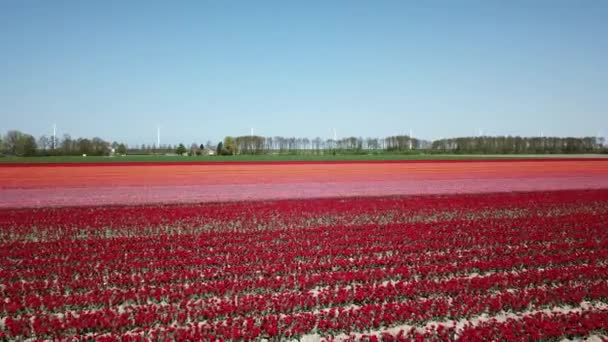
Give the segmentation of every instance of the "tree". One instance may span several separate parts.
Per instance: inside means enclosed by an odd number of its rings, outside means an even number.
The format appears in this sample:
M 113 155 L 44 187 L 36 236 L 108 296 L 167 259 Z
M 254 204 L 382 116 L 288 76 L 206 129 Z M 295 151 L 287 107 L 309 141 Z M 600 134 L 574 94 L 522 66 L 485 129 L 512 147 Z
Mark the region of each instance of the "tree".
M 46 150 L 51 148 L 51 139 L 53 139 L 46 136 L 47 135 L 42 135 L 38 140 L 38 147 L 42 150 Z
M 7 132 L 4 141 L 5 139 L 5 145 L 7 153 L 11 155 L 17 155 L 17 150 L 19 146 L 20 140 L 22 139 L 23 133 L 17 130 L 12 130 Z
M 176 153 L 179 155 L 183 155 L 187 151 L 185 147 L 182 143 L 180 143 L 176 150 Z
M 94 155 L 109 155 L 111 151 L 110 143 L 107 142 L 100 138 L 96 137 L 94 137 L 91 141 L 91 154 Z
M 196 143 L 192 143 L 190 149 L 190 155 L 192 156 L 196 155 L 200 155 L 201 153 L 201 152 L 197 144 Z
M 264 137 L 258 136 L 253 136 L 250 135 L 246 136 L 241 136 L 234 138 L 236 148 L 234 149 L 241 154 L 260 154 L 265 152 L 264 147 L 265 149 L 266 140 Z
M 226 136 L 224 140 L 223 146 L 224 150 L 225 148 L 226 154 L 235 155 L 237 151 L 236 146 L 236 142 L 234 138 L 230 136 Z
M 78 153 L 82 155 L 90 155 L 92 150 L 92 147 L 91 140 L 84 138 L 78 138 L 76 143 L 77 147 Z
M 125 144 L 124 143 L 120 143 L 116 149 L 117 154 L 126 155 L 127 151 L 127 148 Z
M 205 149 L 204 144 L 200 144 L 199 148 L 200 150 L 204 150 Z
M 218 155 L 222 155 L 224 151 L 223 144 L 224 143 L 220 141 L 217 146 L 216 150 L 216 154 Z
M 19 156 L 32 156 L 36 154 L 37 147 L 36 140 L 32 135 L 26 134 L 21 132 L 17 130 L 12 130 L 6 133 L 5 142 L 6 150 L 8 154 Z
M 61 142 L 60 147 L 64 155 L 70 155 L 72 154 L 74 149 L 73 144 L 73 140 L 72 140 L 70 135 L 68 134 L 64 134 L 63 139 Z
M 37 145 L 36 140 L 32 135 L 26 134 L 25 134 L 23 138 L 22 144 L 23 146 L 23 156 L 32 156 L 36 155 L 37 149 Z

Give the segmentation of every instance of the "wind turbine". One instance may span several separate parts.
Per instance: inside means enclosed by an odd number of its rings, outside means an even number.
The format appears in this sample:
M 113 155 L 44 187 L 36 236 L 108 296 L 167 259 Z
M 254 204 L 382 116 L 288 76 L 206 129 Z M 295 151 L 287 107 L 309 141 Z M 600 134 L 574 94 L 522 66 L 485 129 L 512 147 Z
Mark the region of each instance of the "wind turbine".
M 336 149 L 337 147 L 337 135 L 335 127 L 333 130 L 333 148 Z
M 409 134 L 409 149 L 412 150 L 412 138 L 413 140 L 412 134 L 412 130 L 410 127 Z

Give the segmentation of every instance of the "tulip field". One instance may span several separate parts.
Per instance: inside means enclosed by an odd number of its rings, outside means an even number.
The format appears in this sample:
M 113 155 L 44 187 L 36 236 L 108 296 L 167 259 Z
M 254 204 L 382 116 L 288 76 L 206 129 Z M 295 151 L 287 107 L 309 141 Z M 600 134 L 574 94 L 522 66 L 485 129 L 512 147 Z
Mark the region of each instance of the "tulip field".
M 473 193 L 608 188 L 608 159 L 590 159 L 518 160 L 471 160 L 356 162 L 266 162 L 156 163 L 152 164 L 132 163 L 46 164 L 0 164 L 0 208 L 99 205 L 170 203 L 193 203 L 204 202 L 306 198 L 329 198 L 336 197 Z
M 333 341 L 399 341 L 412 340 L 463 341 L 608 339 L 608 160 L 353 163 L 244 163 L 208 165 L 21 165 L 0 167 L 0 340 L 196 341 L 200 340 Z

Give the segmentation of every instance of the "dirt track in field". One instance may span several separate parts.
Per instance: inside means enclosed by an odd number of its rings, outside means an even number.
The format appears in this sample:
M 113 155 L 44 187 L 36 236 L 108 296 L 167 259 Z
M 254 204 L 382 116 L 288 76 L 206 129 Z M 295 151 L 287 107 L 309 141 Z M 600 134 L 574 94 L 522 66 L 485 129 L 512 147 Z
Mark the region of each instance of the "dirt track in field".
M 0 207 L 60 206 L 68 205 L 156 203 L 161 202 L 183 202 L 348 196 L 368 196 L 414 194 L 493 192 L 604 188 L 608 188 L 608 160 L 522 160 L 516 161 L 480 161 L 360 163 L 288 163 L 186 164 L 77 165 L 53 165 L 0 167 Z

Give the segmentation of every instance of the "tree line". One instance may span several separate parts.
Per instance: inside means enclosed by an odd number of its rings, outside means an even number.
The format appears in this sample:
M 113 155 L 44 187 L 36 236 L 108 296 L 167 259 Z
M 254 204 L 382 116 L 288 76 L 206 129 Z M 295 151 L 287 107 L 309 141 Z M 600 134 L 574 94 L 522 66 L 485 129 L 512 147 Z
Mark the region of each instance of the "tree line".
M 460 137 L 430 141 L 419 139 L 405 135 L 399 135 L 382 138 L 372 138 L 350 137 L 335 140 L 318 138 L 313 139 L 303 138 L 267 137 L 250 135 L 250 136 L 227 137 L 217 146 L 217 154 L 227 155 L 242 154 L 257 154 L 280 153 L 292 154 L 305 153 L 313 154 L 342 153 L 417 153 L 478 154 L 545 154 L 603 153 L 607 152 L 604 139 L 599 137 L 536 137 L 500 136 Z
M 16 130 L 10 130 L 4 136 L 0 136 L 0 153 L 5 155 L 20 156 L 49 156 L 72 155 L 83 155 L 100 156 L 109 155 L 113 151 L 116 153 L 127 154 L 127 148 L 126 144 L 115 142 L 111 143 L 98 137 L 88 138 L 72 138 L 69 134 L 65 134 L 62 138 L 56 138 L 52 136 L 43 135 L 37 139 L 32 135 Z
M 216 145 L 209 141 L 205 144 L 192 143 L 188 149 L 184 144 L 155 146 L 153 145 L 129 146 L 125 143 L 109 142 L 98 137 L 88 138 L 72 138 L 69 134 L 65 134 L 60 138 L 44 135 L 37 139 L 32 135 L 13 129 L 0 137 L 0 154 L 18 156 L 43 156 L 76 155 L 104 156 L 112 154 L 169 154 L 188 155 L 287 154 L 303 154 L 412 153 L 487 154 L 598 153 L 608 153 L 603 137 L 535 137 L 501 136 L 460 137 L 428 141 L 405 135 L 398 135 L 381 138 L 346 137 L 339 139 L 333 139 L 289 137 L 268 137 L 252 135 L 242 136 L 228 136 Z
M 0 155 L 21 156 L 99 156 L 137 154 L 149 155 L 156 154 L 181 154 L 202 155 L 204 151 L 204 145 L 193 144 L 189 150 L 182 144 L 177 145 L 165 144 L 158 146 L 144 144 L 136 146 L 129 146 L 125 143 L 115 142 L 110 142 L 98 137 L 88 138 L 72 138 L 69 134 L 65 134 L 61 137 L 43 135 L 36 139 L 33 135 L 16 130 L 10 130 L 5 135 L 0 134 Z
M 431 146 L 431 142 L 411 137 L 404 135 L 392 136 L 384 138 L 373 138 L 349 137 L 338 139 L 324 139 L 317 137 L 313 139 L 297 137 L 283 137 L 279 136 L 271 137 L 267 137 L 252 135 L 249 136 L 225 137 L 224 141 L 219 143 L 216 150 L 217 154 L 225 155 L 244 154 L 258 154 L 279 153 L 290 154 L 307 153 L 311 154 L 344 153 L 393 152 L 402 152 L 425 149 Z
M 558 154 L 591 153 L 606 152 L 606 148 L 604 138 L 598 137 L 584 137 L 580 138 L 570 137 L 539 137 L 499 136 L 497 137 L 485 136 L 479 137 L 465 137 L 442 139 L 433 141 L 431 150 L 445 153 L 468 154 Z

